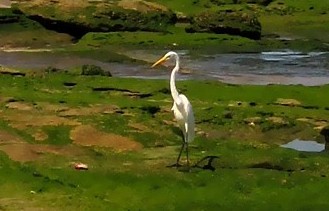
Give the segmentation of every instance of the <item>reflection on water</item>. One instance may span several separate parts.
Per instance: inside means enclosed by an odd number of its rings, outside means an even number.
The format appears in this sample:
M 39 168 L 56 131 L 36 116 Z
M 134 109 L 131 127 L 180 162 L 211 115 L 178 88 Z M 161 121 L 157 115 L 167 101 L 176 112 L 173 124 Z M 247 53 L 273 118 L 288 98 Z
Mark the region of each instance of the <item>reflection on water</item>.
M 200 55 L 192 58 L 189 51 L 183 50 L 178 52 L 181 57 L 181 68 L 190 74 L 180 74 L 178 79 L 207 79 L 223 81 L 227 83 L 244 84 L 293 84 L 314 85 L 329 84 L 329 52 L 310 52 L 308 53 L 296 52 L 288 50 L 275 52 L 249 53 L 235 54 Z M 130 57 L 148 62 L 145 64 L 133 64 L 111 63 L 98 60 L 94 58 L 90 58 L 79 56 L 75 56 L 44 51 L 45 52 L 22 52 L 16 51 L 8 52 L 0 51 L 0 65 L 19 68 L 41 69 L 50 66 L 61 68 L 69 68 L 89 64 L 97 65 L 111 72 L 114 76 L 123 77 L 154 78 L 169 78 L 169 72 L 162 69 L 169 69 L 173 66 L 172 62 L 167 62 L 167 67 L 159 68 L 155 70 L 150 68 L 150 65 L 166 52 L 164 51 L 142 50 L 133 50 L 121 53 Z
M 308 152 L 320 152 L 325 150 L 325 144 L 322 144 L 314 141 L 306 140 L 302 140 L 296 139 L 286 144 L 282 145 L 281 146 L 281 147 L 286 148 L 295 149 L 293 150 Z

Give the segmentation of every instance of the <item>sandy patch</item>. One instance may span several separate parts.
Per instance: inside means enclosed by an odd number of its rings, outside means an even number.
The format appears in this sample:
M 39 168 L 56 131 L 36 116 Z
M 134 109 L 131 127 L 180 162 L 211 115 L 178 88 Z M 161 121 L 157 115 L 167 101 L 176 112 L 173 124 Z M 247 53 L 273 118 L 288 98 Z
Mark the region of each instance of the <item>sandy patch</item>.
M 10 144 L 2 145 L 0 146 L 0 150 L 5 152 L 9 157 L 11 159 L 15 161 L 24 162 L 34 161 L 41 158 L 46 154 L 52 154 L 68 156 L 72 156 L 79 155 L 83 154 L 82 149 L 79 149 L 76 147 L 68 145 L 66 146 L 62 146 L 44 145 L 40 144 L 18 143 L 12 143 L 14 144 Z
M 278 98 L 275 103 L 280 105 L 287 106 L 300 106 L 301 104 L 302 103 L 295 99 L 290 99 Z
M 13 102 L 16 100 L 12 97 L 6 97 L 0 96 L 0 103 L 4 103 Z
M 1 46 L 0 51 L 7 52 L 50 52 L 53 50 L 49 49 L 45 49 L 37 48 L 39 49 L 34 49 L 27 47 L 23 48 L 19 47 L 16 48 L 2 47 Z
M 0 130 L 0 144 L 11 143 L 22 143 L 24 142 L 21 138 L 10 133 L 6 131 Z
M 142 12 L 155 11 L 168 11 L 168 10 L 165 6 L 152 2 L 140 0 L 121 0 L 120 2 L 119 0 L 118 6 L 124 8 L 124 9 L 128 9 L 137 10 Z
M 58 113 L 59 115 L 60 116 L 65 117 L 78 116 L 82 116 L 93 115 L 98 113 L 107 114 L 115 113 L 121 110 L 120 109 L 120 108 L 114 105 L 94 105 L 91 107 L 72 108 L 65 109 Z
M 2 210 L 11 210 L 38 211 L 46 211 L 44 210 L 51 211 L 57 210 L 59 209 L 50 208 L 48 205 L 45 209 L 45 207 L 40 207 L 40 206 L 36 200 L 29 197 L 22 197 L 24 196 L 17 198 L 0 198 L 1 211 Z
M 130 127 L 134 129 L 134 131 L 139 132 L 151 132 L 152 130 L 146 126 L 140 123 L 133 123 L 131 122 L 127 125 Z
M 15 128 L 20 129 L 25 129 L 32 126 L 32 127 L 51 126 L 58 126 L 62 125 L 75 126 L 82 124 L 81 123 L 77 121 L 62 117 L 59 117 L 55 115 L 39 115 L 31 113 L 26 113 L 22 114 L 18 112 L 14 113 L 16 114 L 8 114 L 4 115 L 4 119 L 8 121 L 10 121 L 9 125 Z
M 88 5 L 88 1 L 84 0 L 77 0 L 73 1 L 69 0 L 59 0 L 55 1 L 43 0 L 31 0 L 27 2 L 23 0 L 19 0 L 18 2 L 23 3 L 27 3 L 32 6 L 39 6 L 51 4 L 58 4 L 66 8 L 77 8 L 84 7 Z
M 27 103 L 21 102 L 10 102 L 6 104 L 5 107 L 11 109 L 15 109 L 24 111 L 28 111 L 33 109 L 33 106 Z
M 36 106 L 37 109 L 42 110 L 48 112 L 59 112 L 64 111 L 69 109 L 69 107 L 65 105 L 61 104 L 53 104 L 46 102 L 38 102 Z
M 11 6 L 11 1 L 9 0 L 1 0 L 0 3 L 0 8 L 10 8 Z
M 39 153 L 32 148 L 30 144 L 26 143 L 22 143 L 18 144 L 12 144 L 4 145 L 0 146 L 0 150 L 5 152 L 9 157 L 11 159 L 15 161 L 24 162 L 32 161 L 38 159 L 41 155 L 40 150 Z
M 46 141 L 44 140 L 48 139 L 48 137 L 47 133 L 46 133 L 40 129 L 37 130 L 37 131 L 32 134 L 33 138 L 37 141 Z
M 304 118 L 300 118 L 296 119 L 298 121 L 308 123 L 314 125 L 314 129 L 317 130 L 321 130 L 325 127 L 329 125 L 328 121 L 326 120 L 319 120 L 311 118 L 307 118 L 308 117 Z
M 97 104 L 93 105 L 89 105 L 88 107 L 70 107 L 66 105 L 62 104 L 54 104 L 42 102 L 38 102 L 35 108 L 47 112 L 54 112 L 63 117 L 80 116 L 93 115 L 98 113 L 103 114 L 110 114 L 118 112 L 122 111 L 121 110 L 118 106 L 114 105 L 101 105 Z
M 70 137 L 73 141 L 76 144 L 84 146 L 93 146 L 108 147 L 120 152 L 121 151 L 133 151 L 140 150 L 143 148 L 142 144 L 131 139 L 123 136 L 109 133 L 107 133 L 100 131 L 93 127 L 89 125 L 83 125 L 75 127 L 72 131 L 71 129 Z

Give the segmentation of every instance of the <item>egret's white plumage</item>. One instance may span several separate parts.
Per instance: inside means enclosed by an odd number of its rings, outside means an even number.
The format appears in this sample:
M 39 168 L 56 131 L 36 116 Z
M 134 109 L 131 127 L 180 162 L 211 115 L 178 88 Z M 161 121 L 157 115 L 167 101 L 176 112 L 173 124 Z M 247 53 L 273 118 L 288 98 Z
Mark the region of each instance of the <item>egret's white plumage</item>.
M 187 158 L 187 162 L 189 165 L 188 150 L 188 144 L 194 140 L 195 132 L 194 127 L 195 127 L 193 110 L 191 104 L 186 96 L 178 93 L 175 83 L 176 75 L 179 70 L 179 66 L 180 62 L 178 54 L 176 52 L 170 51 L 155 63 L 151 66 L 153 67 L 171 58 L 174 58 L 176 62 L 175 66 L 171 73 L 170 80 L 170 88 L 172 97 L 174 101 L 171 111 L 172 109 L 176 120 L 183 134 L 184 139 L 181 150 L 177 159 L 176 165 L 179 165 L 180 156 L 185 145 L 186 147 Z

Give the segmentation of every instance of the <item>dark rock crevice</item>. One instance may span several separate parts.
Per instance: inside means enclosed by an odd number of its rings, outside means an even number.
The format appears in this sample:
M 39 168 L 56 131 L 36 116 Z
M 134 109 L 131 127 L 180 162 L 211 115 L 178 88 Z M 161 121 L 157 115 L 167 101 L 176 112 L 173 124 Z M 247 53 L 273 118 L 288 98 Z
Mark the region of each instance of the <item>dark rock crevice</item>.
M 26 16 L 30 19 L 39 23 L 44 27 L 49 30 L 52 30 L 60 33 L 64 33 L 68 34 L 72 36 L 76 39 L 80 39 L 83 36 L 90 31 L 90 29 L 78 23 L 62 21 L 60 20 L 53 20 L 49 18 L 44 17 L 39 15 L 29 15 L 31 16 Z
M 176 23 L 177 19 L 176 14 L 171 11 L 155 11 L 151 10 L 147 12 L 130 9 L 125 9 L 114 5 L 93 6 L 89 6 L 76 8 L 72 13 L 68 14 L 65 8 L 61 8 L 59 5 L 55 4 L 44 5 L 43 7 L 30 5 L 26 3 L 22 3 L 15 6 L 14 10 L 25 15 L 28 18 L 39 23 L 48 30 L 52 30 L 57 32 L 69 34 L 77 39 L 79 39 L 87 33 L 90 32 L 100 32 L 135 31 L 166 32 L 168 26 Z

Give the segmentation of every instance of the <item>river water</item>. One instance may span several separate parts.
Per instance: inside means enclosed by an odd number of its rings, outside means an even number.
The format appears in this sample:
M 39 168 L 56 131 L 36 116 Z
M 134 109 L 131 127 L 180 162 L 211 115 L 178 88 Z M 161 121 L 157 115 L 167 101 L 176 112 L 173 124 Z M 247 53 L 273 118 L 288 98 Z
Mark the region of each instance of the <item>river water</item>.
M 217 80 L 228 83 L 239 84 L 257 84 L 261 85 L 268 84 L 301 84 L 309 86 L 327 84 L 329 83 L 329 52 L 314 52 L 304 53 L 285 50 L 284 51 L 253 53 L 231 54 L 201 55 L 196 57 L 191 55 L 188 51 L 178 51 L 181 58 L 182 75 L 181 73 L 178 78 L 183 79 L 193 79 L 202 80 L 204 79 Z M 109 71 L 116 77 L 160 78 L 169 78 L 169 70 L 173 67 L 173 62 L 168 61 L 166 66 L 151 70 L 150 65 L 165 53 L 164 51 L 138 50 L 122 52 L 130 57 L 148 62 L 150 64 L 133 64 L 111 63 L 101 61 L 85 57 L 54 53 L 46 49 L 40 49 L 42 52 L 22 50 L 0 50 L 0 65 L 16 68 L 33 69 L 43 69 L 50 66 L 60 68 L 70 68 L 87 64 L 92 64 L 100 66 L 104 69 Z

